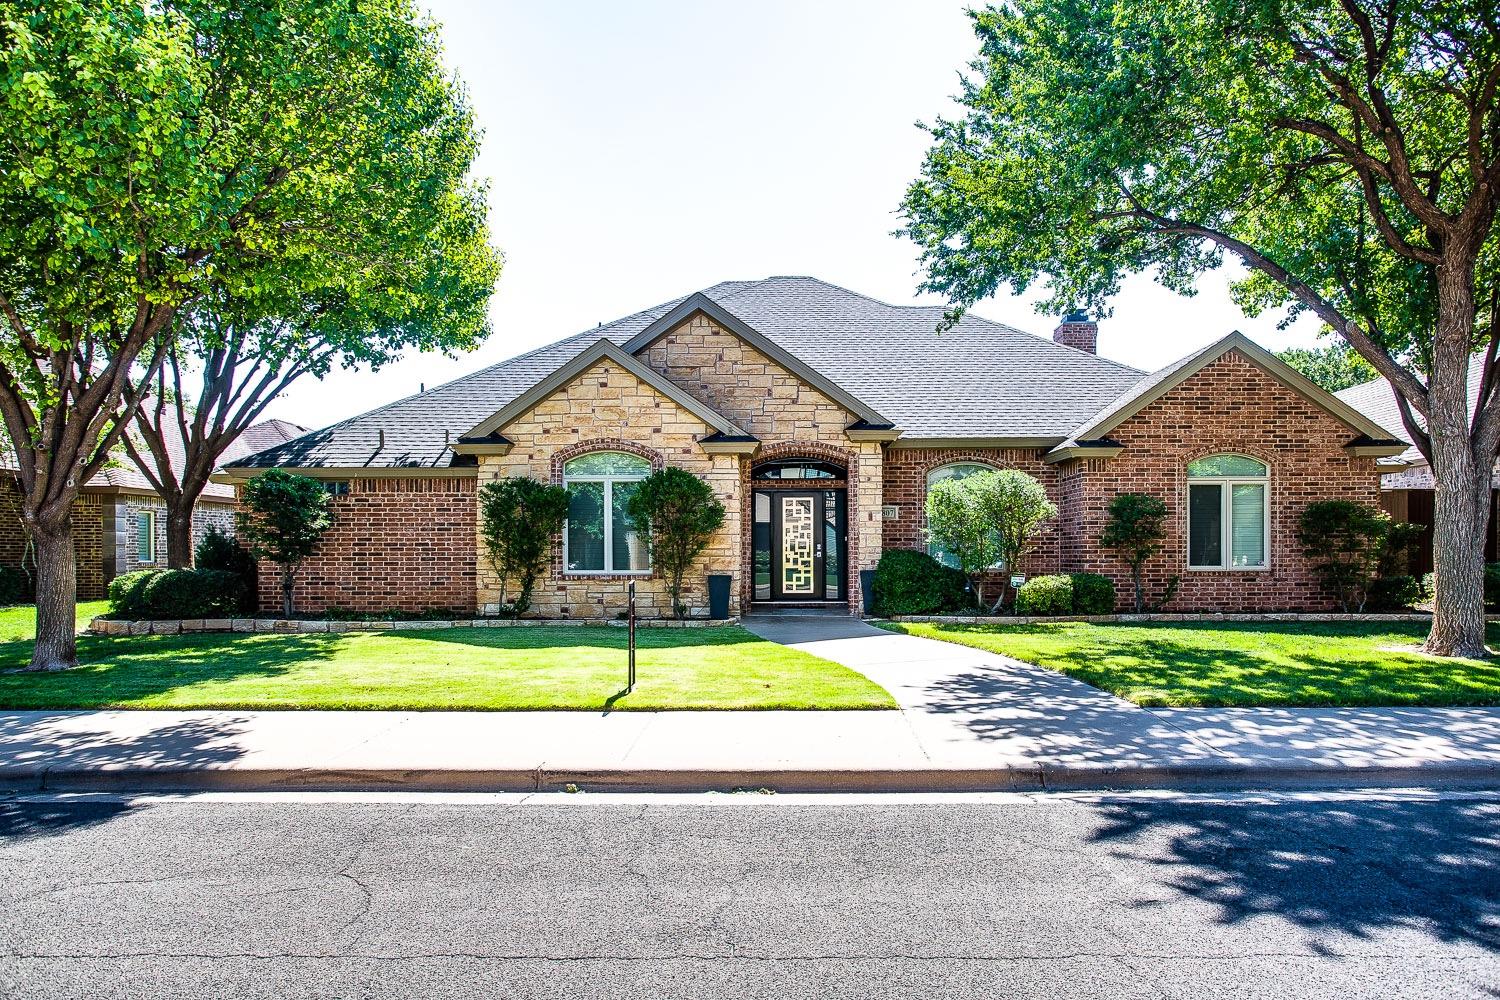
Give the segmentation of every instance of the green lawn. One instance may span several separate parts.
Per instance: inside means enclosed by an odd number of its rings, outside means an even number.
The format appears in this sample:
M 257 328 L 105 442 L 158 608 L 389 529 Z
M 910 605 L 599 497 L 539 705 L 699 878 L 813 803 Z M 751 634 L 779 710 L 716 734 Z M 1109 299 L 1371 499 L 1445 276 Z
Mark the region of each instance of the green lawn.
M 1281 623 L 1101 624 L 1061 622 L 1029 625 L 958 625 L 927 623 L 881 623 L 890 630 L 968 645 L 1048 667 L 1146 706 L 1324 706 L 1477 705 L 1500 704 L 1500 661 L 1448 660 L 1421 655 L 1414 649 L 1427 633 L 1425 625 L 1390 623 L 1304 624 Z M 1489 643 L 1500 646 L 1500 627 L 1490 625 Z
M 35 618 L 35 608 L 31 605 L 15 605 L 0 608 L 0 644 L 11 643 L 21 640 L 29 640 L 34 636 Z M 79 629 L 85 628 L 93 618 L 106 613 L 108 609 L 108 601 L 78 602 L 76 618 Z
M 123 637 L 79 636 L 80 668 L 53 674 L 0 673 L 0 709 L 114 708 L 587 710 L 714 709 L 895 709 L 890 693 L 860 674 L 832 662 L 765 641 L 738 627 L 639 630 L 638 686 L 624 696 L 626 631 L 614 627 L 550 627 L 464 628 L 361 633 L 146 636 Z M 0 672 L 23 666 L 30 654 L 31 608 L 0 611 Z

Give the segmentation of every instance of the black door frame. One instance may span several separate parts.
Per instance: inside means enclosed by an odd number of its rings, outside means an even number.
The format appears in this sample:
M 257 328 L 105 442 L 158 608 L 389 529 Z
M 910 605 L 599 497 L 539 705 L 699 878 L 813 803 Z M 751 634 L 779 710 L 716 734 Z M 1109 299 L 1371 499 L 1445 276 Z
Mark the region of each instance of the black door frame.
M 767 541 L 770 559 L 770 603 L 835 603 L 847 600 L 848 587 L 847 522 L 847 491 L 843 489 L 814 489 L 797 489 L 754 490 L 753 493 L 765 493 L 769 499 L 770 517 Z M 812 594 L 787 594 L 782 591 L 784 553 L 782 523 L 783 506 L 782 499 L 788 497 L 811 498 L 813 503 L 814 558 Z M 835 503 L 834 528 L 838 574 L 838 594 L 834 598 L 827 595 L 827 551 L 824 544 L 828 513 L 827 504 L 830 493 Z M 751 565 L 755 564 L 754 544 L 752 540 Z M 752 511 L 755 502 L 752 494 Z

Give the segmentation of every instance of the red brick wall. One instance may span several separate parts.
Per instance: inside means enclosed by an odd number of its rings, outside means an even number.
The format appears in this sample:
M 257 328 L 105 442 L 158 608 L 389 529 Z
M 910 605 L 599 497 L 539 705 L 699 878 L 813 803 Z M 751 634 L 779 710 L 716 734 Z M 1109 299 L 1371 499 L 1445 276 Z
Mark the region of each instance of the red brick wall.
M 103 551 L 103 533 L 101 499 L 97 494 L 82 494 L 75 503 L 73 511 L 73 526 L 77 600 L 96 600 L 105 597 L 105 584 L 102 561 Z M 34 554 L 25 552 L 26 536 L 20 517 L 21 497 L 19 487 L 14 478 L 0 475 L 0 565 L 21 569 L 24 560 L 26 569 L 34 574 Z
M 1034 449 L 934 449 L 893 447 L 886 450 L 884 468 L 884 505 L 899 507 L 897 519 L 883 521 L 883 548 L 907 548 L 925 551 L 927 547 L 925 505 L 927 476 L 933 470 L 954 463 L 976 462 L 1000 469 L 1017 469 L 1039 479 L 1050 499 L 1061 508 L 1062 504 L 1057 466 L 1042 463 L 1042 451 Z M 1020 570 L 1029 576 L 1058 572 L 1060 565 L 1061 537 L 1065 529 L 1060 519 L 1043 528 L 1038 537 L 1036 546 Z
M 1188 379 L 1108 434 L 1126 448 L 1116 459 L 1069 462 L 1062 471 L 1064 504 L 1063 570 L 1102 572 L 1114 578 L 1124 610 L 1131 588 L 1128 567 L 1113 553 L 1098 548 L 1109 501 L 1120 492 L 1146 492 L 1164 498 L 1170 511 L 1165 549 L 1147 565 L 1147 598 L 1160 594 L 1173 574 L 1181 578 L 1180 590 L 1168 610 L 1197 611 L 1329 610 L 1333 604 L 1318 584 L 1295 536 L 1298 517 L 1307 503 L 1324 499 L 1348 499 L 1376 504 L 1379 476 L 1373 459 L 1350 457 L 1342 448 L 1356 433 L 1234 351 Z M 1193 459 L 1222 452 L 1245 453 L 1269 464 L 1271 536 L 1268 569 L 1255 571 L 1188 570 L 1186 540 L 1186 465 Z
M 422 478 L 351 479 L 349 494 L 333 499 L 336 523 L 323 539 L 316 554 L 301 565 L 294 594 L 298 612 L 319 612 L 335 607 L 363 612 L 403 611 L 416 612 L 440 608 L 472 613 L 475 604 L 477 557 L 475 482 L 473 478 Z M 263 561 L 260 568 L 260 605 L 264 613 L 280 613 L 279 568 Z

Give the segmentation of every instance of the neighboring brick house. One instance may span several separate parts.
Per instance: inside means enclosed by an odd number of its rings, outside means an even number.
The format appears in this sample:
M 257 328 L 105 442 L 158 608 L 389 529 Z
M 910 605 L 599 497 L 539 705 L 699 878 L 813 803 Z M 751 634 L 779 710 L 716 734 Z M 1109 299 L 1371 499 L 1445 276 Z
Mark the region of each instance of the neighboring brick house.
M 72 512 L 78 599 L 87 600 L 103 598 L 107 584 L 118 575 L 136 570 L 166 565 L 166 509 L 158 495 L 128 457 L 122 456 L 116 463 L 100 471 L 83 488 Z M 30 572 L 34 562 L 20 517 L 21 495 L 15 475 L 0 462 L 0 566 L 19 567 Z M 220 483 L 209 483 L 194 510 L 194 543 L 212 526 L 232 535 L 236 505 L 234 487 Z M 247 428 L 226 454 L 230 460 L 285 442 L 305 433 L 308 429 L 282 420 L 267 420 Z M 181 442 L 168 440 L 176 466 L 181 466 Z
M 1411 435 L 1405 430 L 1393 389 L 1382 377 L 1335 393 L 1341 400 L 1380 425 L 1391 428 L 1393 435 L 1409 446 L 1399 456 L 1385 461 L 1381 481 L 1380 504 L 1396 521 L 1420 524 L 1425 528 L 1412 552 L 1411 572 L 1421 575 L 1433 570 L 1434 477 L 1426 459 L 1415 446 L 1409 444 Z M 1500 464 L 1493 473 L 1490 509 L 1488 526 L 1479 542 L 1483 547 L 1485 559 L 1490 562 L 1500 559 L 1500 477 Z M 1467 387 L 1470 414 L 1474 411 L 1484 369 L 1483 354 L 1471 358 Z
M 1310 500 L 1340 497 L 1376 503 L 1380 459 L 1405 449 L 1387 431 L 1235 333 L 1154 374 L 1096 356 L 1097 325 L 1071 314 L 1049 341 L 970 315 L 938 334 L 939 308 L 892 306 L 807 277 L 724 283 L 589 331 L 224 466 L 220 478 L 239 483 L 272 466 L 332 481 L 338 521 L 334 533 L 298 578 L 297 603 L 303 609 L 494 611 L 499 597 L 495 575 L 479 554 L 475 490 L 499 476 L 526 475 L 569 486 L 573 508 L 535 597 L 535 613 L 546 617 L 613 618 L 624 609 L 627 582 L 635 580 L 645 613 L 666 613 L 663 588 L 623 508 L 634 481 L 667 464 L 688 469 L 708 482 L 727 507 L 729 520 L 687 582 L 689 608 L 704 614 L 709 573 L 732 577 L 732 612 L 794 604 L 858 610 L 860 577 L 888 548 L 926 548 L 924 502 L 930 483 L 984 468 L 1018 468 L 1038 478 L 1061 510 L 1020 572 L 1099 571 L 1128 583 L 1127 566 L 1097 544 L 1108 501 L 1122 490 L 1160 494 L 1172 509 L 1170 542 L 1146 569 L 1154 590 L 1182 578 L 1173 609 L 1316 609 L 1329 607 L 1294 539 L 1297 516 Z M 276 606 L 268 572 L 263 605 Z

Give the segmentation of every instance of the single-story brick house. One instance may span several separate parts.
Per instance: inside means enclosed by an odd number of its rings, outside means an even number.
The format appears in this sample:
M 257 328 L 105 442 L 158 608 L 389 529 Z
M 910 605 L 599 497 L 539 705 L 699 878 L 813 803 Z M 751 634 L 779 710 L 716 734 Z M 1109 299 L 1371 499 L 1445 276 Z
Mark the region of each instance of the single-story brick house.
M 1073 315 L 1048 340 L 971 315 L 939 335 L 940 308 L 892 306 L 806 276 L 723 283 L 610 323 L 226 465 L 220 474 L 231 483 L 275 467 L 333 481 L 338 523 L 298 578 L 297 602 L 307 610 L 494 610 L 498 582 L 478 553 L 475 491 L 498 476 L 528 475 L 570 487 L 574 505 L 534 604 L 540 616 L 614 618 L 624 606 L 626 581 L 635 580 L 646 613 L 665 611 L 663 587 L 623 510 L 623 495 L 649 470 L 676 464 L 706 479 L 729 510 L 729 521 L 690 582 L 689 606 L 704 613 L 707 573 L 733 577 L 732 613 L 788 603 L 859 609 L 859 571 L 873 568 L 886 548 L 925 548 L 924 497 L 930 483 L 981 468 L 1020 468 L 1041 481 L 1061 511 L 1021 572 L 1099 571 L 1127 584 L 1127 567 L 1097 543 L 1108 503 L 1119 491 L 1155 492 L 1171 506 L 1171 541 L 1147 569 L 1153 591 L 1180 576 L 1174 609 L 1266 610 L 1330 607 L 1294 538 L 1298 513 L 1311 500 L 1340 497 L 1376 503 L 1381 458 L 1400 454 L 1405 444 L 1241 335 L 1234 333 L 1153 374 L 1096 356 L 1097 326 Z M 263 605 L 274 608 L 273 574 L 265 573 Z
M 1420 575 L 1433 570 L 1432 540 L 1434 517 L 1434 478 L 1427 460 L 1410 441 L 1410 435 L 1405 429 L 1392 387 L 1385 379 L 1380 378 L 1340 391 L 1336 396 L 1378 424 L 1389 427 L 1396 438 L 1408 444 L 1407 450 L 1397 457 L 1385 460 L 1386 468 L 1381 478 L 1380 505 L 1397 521 L 1421 524 L 1425 529 L 1412 553 L 1411 572 Z M 1493 472 L 1489 521 L 1487 529 L 1477 543 L 1482 544 L 1486 561 L 1493 562 L 1500 558 L 1500 483 L 1500 466 Z M 1483 370 L 1482 355 L 1475 355 L 1470 366 L 1467 385 L 1470 413 L 1475 410 Z
M 166 567 L 166 506 L 146 478 L 125 455 L 99 472 L 83 487 L 72 511 L 78 599 L 85 600 L 103 599 L 107 585 L 117 575 L 145 568 Z M 14 455 L 0 455 L 0 566 L 32 570 L 34 560 L 20 516 L 21 494 L 14 470 Z M 194 543 L 212 526 L 230 535 L 234 532 L 235 490 L 230 484 L 210 482 L 193 510 Z M 224 458 L 230 461 L 292 439 L 308 429 L 283 420 L 266 420 L 248 427 L 228 448 Z M 182 468 L 182 440 L 170 436 L 166 441 L 175 467 Z

